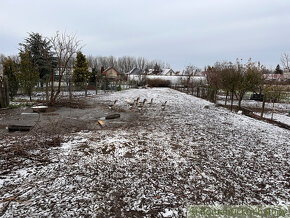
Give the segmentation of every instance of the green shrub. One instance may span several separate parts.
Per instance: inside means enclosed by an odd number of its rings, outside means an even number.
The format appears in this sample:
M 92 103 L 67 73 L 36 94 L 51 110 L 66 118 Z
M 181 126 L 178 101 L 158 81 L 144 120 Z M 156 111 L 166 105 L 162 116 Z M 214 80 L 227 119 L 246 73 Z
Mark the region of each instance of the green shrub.
M 170 80 L 156 79 L 147 79 L 146 82 L 150 87 L 170 87 L 171 85 L 171 84 Z

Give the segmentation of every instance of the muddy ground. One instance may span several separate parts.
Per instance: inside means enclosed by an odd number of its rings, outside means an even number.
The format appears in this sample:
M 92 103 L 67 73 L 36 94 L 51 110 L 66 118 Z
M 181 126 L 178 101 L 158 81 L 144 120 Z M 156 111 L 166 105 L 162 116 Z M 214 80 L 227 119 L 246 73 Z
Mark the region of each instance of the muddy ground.
M 96 99 L 81 97 L 79 97 L 73 100 L 73 104 L 70 105 L 66 99 L 63 103 L 61 100 L 54 106 L 49 106 L 46 112 L 37 113 L 32 111 L 31 107 L 24 107 L 13 109 L 0 110 L 0 139 L 11 136 L 19 136 L 27 134 L 27 132 L 8 132 L 8 125 L 16 125 L 31 126 L 36 130 L 41 128 L 44 129 L 51 126 L 59 125 L 61 129 L 60 131 L 65 134 L 72 133 L 84 130 L 91 131 L 98 130 L 102 128 L 113 128 L 128 124 L 129 125 L 138 118 L 139 113 L 133 113 L 117 107 L 109 108 L 110 101 L 96 101 Z M 105 121 L 105 126 L 102 127 L 98 124 L 98 120 L 103 120 L 106 116 L 117 113 L 120 114 L 120 118 Z

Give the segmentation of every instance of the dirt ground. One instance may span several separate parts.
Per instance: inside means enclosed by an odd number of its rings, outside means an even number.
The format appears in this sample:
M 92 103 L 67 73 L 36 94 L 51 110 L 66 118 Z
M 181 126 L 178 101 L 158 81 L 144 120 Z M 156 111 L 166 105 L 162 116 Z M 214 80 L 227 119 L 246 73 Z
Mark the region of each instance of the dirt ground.
M 216 106 L 210 102 L 170 89 L 132 89 L 88 98 L 89 105 L 83 109 L 57 108 L 52 113 L 62 114 L 50 116 L 55 121 L 47 121 L 46 115 L 42 114 L 41 128 L 35 129 L 21 137 L 2 129 L 7 135 L 4 140 L 0 140 L 0 217 L 45 217 L 49 216 L 62 217 L 185 217 L 187 207 L 191 205 L 215 205 L 219 204 L 230 205 L 289 205 L 290 181 L 289 143 L 290 131 Z M 148 105 L 140 111 L 130 111 L 127 102 L 137 98 L 150 100 L 154 98 L 153 105 Z M 99 118 L 111 113 L 121 113 L 121 119 L 107 120 L 103 129 L 95 123 Z M 109 110 L 108 105 L 118 99 L 118 101 L 113 110 Z M 14 111 L 21 118 L 20 111 Z M 161 106 L 167 101 L 166 107 Z
M 104 117 L 118 112 L 121 115 L 119 119 L 105 120 L 107 125 L 102 128 L 110 127 L 111 128 L 117 127 L 123 124 L 134 121 L 136 116 L 138 115 L 116 107 L 111 110 L 108 106 L 109 102 L 98 102 L 89 98 L 81 97 L 76 98 L 78 99 L 74 99 L 74 104 L 71 106 L 65 103 L 59 103 L 55 106 L 50 106 L 46 112 L 40 113 L 36 113 L 29 107 L 25 107 L 14 109 L 4 110 L 0 110 L 0 139 L 8 136 L 23 135 L 27 134 L 27 132 L 9 132 L 7 128 L 10 125 L 17 125 L 32 126 L 36 129 L 54 125 L 56 123 L 61 123 L 61 131 L 66 134 L 85 130 L 90 131 L 102 129 L 97 120 L 104 120 Z

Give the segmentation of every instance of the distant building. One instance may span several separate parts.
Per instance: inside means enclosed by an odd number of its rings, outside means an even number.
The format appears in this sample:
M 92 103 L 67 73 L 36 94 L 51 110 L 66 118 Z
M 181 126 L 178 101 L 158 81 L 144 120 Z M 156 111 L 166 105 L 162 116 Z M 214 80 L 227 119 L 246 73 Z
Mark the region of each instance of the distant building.
M 127 76 L 126 78 L 126 74 L 122 73 L 121 73 L 113 67 L 110 67 L 108 68 L 102 72 L 103 76 L 105 76 L 107 79 L 112 80 L 126 80 Z
M 286 80 L 290 80 L 290 71 L 289 70 L 285 70 L 283 73 L 283 75 Z
M 162 72 L 161 70 L 160 75 L 173 76 L 175 75 L 175 72 L 171 69 L 162 69 Z
M 284 75 L 282 74 L 263 74 L 264 77 L 266 81 L 280 81 L 278 82 L 282 81 L 285 81 Z
M 148 74 L 146 75 L 157 75 L 170 76 L 174 76 L 176 75 L 174 71 L 171 69 L 161 69 L 157 71 L 158 70 L 152 69 L 148 69 L 146 73 Z
M 137 68 L 133 68 L 132 70 L 127 73 L 127 75 L 144 75 L 144 73 L 141 69 Z

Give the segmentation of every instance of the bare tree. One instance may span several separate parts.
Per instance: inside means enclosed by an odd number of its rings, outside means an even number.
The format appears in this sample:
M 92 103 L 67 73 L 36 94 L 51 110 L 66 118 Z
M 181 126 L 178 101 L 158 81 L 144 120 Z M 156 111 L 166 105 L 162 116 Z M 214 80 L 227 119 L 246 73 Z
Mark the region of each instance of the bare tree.
M 138 57 L 136 61 L 136 67 L 142 70 L 145 70 L 146 66 L 146 62 L 148 62 L 145 58 L 141 57 Z
M 107 58 L 107 63 L 108 67 L 113 67 L 117 66 L 117 62 L 115 57 L 111 56 L 110 56 L 108 57 Z
M 193 65 L 188 65 L 183 72 L 184 73 L 182 74 L 187 76 L 186 84 L 185 84 L 187 87 L 187 92 L 189 92 L 189 88 L 191 88 L 193 92 L 193 89 L 197 84 L 196 83 L 191 81 L 191 79 L 192 77 L 197 75 L 197 73 L 201 71 L 199 68 Z
M 285 70 L 290 71 L 290 57 L 288 53 L 283 53 L 281 56 L 281 62 L 284 69 Z
M 98 58 L 91 55 L 88 55 L 86 58 L 88 63 L 88 67 L 93 69 L 97 69 L 99 67 L 99 63 Z
M 237 61 L 236 65 L 239 73 L 239 78 L 236 90 L 236 93 L 238 97 L 238 108 L 240 111 L 241 107 L 241 103 L 243 99 L 243 98 L 247 91 L 256 91 L 262 84 L 264 80 L 263 74 L 262 73 L 264 68 L 259 61 L 257 65 L 249 59 L 248 63 L 245 65 Z
M 55 81 L 54 69 L 51 69 L 51 90 L 50 99 L 49 103 L 53 105 L 61 91 L 61 84 L 64 74 L 68 74 L 70 72 L 70 68 L 72 64 L 73 59 L 76 53 L 81 50 L 80 42 L 76 37 L 76 35 L 69 35 L 65 33 L 61 33 L 57 32 L 55 36 L 53 36 L 50 40 L 52 47 L 54 53 L 57 59 L 57 70 L 59 75 L 58 80 L 58 85 L 56 90 L 54 90 L 54 79 Z
M 146 68 L 149 69 L 153 69 L 155 65 L 158 65 L 161 69 L 166 68 L 170 68 L 170 65 L 168 63 L 158 60 L 155 60 L 151 61 L 146 64 Z
M 193 65 L 190 65 L 186 66 L 186 67 L 184 71 L 183 70 L 183 75 L 192 76 L 196 76 L 198 72 L 199 73 L 201 70 L 199 68 Z
M 208 66 L 205 71 L 206 71 L 206 78 L 208 86 L 207 91 L 207 99 L 215 103 L 217 99 L 217 93 L 220 88 L 222 88 L 222 73 L 224 68 L 227 63 L 221 63 L 217 62 L 214 66 Z

